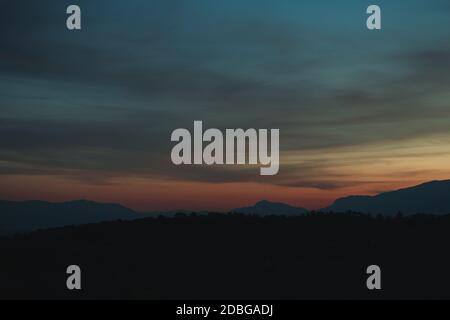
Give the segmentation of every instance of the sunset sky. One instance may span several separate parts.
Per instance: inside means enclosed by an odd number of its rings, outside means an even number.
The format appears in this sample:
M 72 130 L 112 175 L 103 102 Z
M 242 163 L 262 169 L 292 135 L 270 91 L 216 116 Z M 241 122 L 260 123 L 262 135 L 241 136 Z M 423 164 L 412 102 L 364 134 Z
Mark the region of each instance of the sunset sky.
M 325 207 L 338 197 L 353 194 L 372 194 L 433 180 L 450 179 L 450 4 L 448 0 L 345 1 L 229 0 L 225 1 L 191 0 L 135 0 L 7 1 L 0 2 L 0 198 L 10 200 L 37 199 L 55 201 L 83 199 L 120 203 L 138 210 L 200 209 L 223 210 L 248 205 L 262 199 L 284 202 L 312 209 Z M 193 120 L 202 120 L 205 128 L 280 128 L 280 171 L 276 176 L 261 176 L 255 166 L 174 166 L 170 160 L 171 132 L 177 128 L 193 129 Z M 82 9 L 82 31 L 69 31 L 66 27 L 66 6 L 77 3 Z M 375 3 L 382 8 L 382 31 L 369 31 L 366 27 L 366 7 Z

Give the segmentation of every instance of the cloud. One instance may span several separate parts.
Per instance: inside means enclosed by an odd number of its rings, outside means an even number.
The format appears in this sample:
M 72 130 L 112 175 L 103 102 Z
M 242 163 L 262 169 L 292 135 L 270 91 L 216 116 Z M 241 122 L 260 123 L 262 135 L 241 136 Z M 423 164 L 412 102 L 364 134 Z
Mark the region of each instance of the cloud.
M 320 25 L 311 17 L 303 22 L 293 15 L 300 10 L 294 2 L 278 7 L 268 4 L 268 10 L 263 13 L 250 4 L 230 3 L 220 8 L 200 2 L 188 5 L 182 1 L 171 3 L 165 1 L 137 2 L 110 1 L 106 2 L 81 1 L 84 27 L 80 32 L 67 32 L 64 24 L 66 1 L 24 2 L 20 1 L 2 1 L 0 9 L 0 38 L 2 45 L 0 52 L 0 115 L 1 173 L 64 175 L 86 181 L 101 180 L 106 182 L 112 177 L 129 175 L 163 179 L 219 183 L 236 182 L 253 182 L 331 190 L 369 182 L 352 178 L 329 169 L 339 167 L 339 160 L 318 161 L 329 153 L 348 148 L 364 148 L 371 145 L 390 144 L 449 132 L 450 117 L 447 104 L 450 79 L 450 49 L 437 39 L 443 32 L 435 31 L 428 43 L 420 39 L 407 43 L 388 29 L 383 37 L 366 38 L 334 17 Z M 267 181 L 259 177 L 257 167 L 174 167 L 170 162 L 170 132 L 179 127 L 191 128 L 194 120 L 203 120 L 207 127 L 228 128 L 280 128 L 282 161 L 289 160 L 289 155 L 314 152 L 318 155 L 313 162 L 283 163 L 279 175 Z M 353 163 L 364 160 L 364 155 L 354 155 Z M 312 3 L 304 8 L 316 12 Z M 305 26 L 314 23 L 314 29 Z

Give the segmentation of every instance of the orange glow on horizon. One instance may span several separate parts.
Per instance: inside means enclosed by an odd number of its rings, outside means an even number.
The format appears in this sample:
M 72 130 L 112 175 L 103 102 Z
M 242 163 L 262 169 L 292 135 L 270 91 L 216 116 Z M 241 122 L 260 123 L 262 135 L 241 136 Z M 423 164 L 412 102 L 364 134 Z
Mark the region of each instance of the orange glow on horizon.
M 258 201 L 264 199 L 272 201 L 282 202 L 312 210 L 329 206 L 336 198 L 354 194 L 375 194 L 374 189 L 392 190 L 417 184 L 422 182 L 404 184 L 398 183 L 370 184 L 333 190 L 322 190 L 311 188 L 301 188 L 251 183 L 219 183 L 177 182 L 157 181 L 142 179 L 132 179 L 105 184 L 84 184 L 80 182 L 48 176 L 11 176 L 4 176 L 0 183 L 0 190 L 4 200 L 26 200 L 35 199 L 56 202 L 81 199 L 86 199 L 95 201 L 119 203 L 130 208 L 140 211 L 177 210 L 175 209 L 226 211 L 230 209 L 252 205 Z
M 3 174 L 0 180 L 0 191 L 3 200 L 42 200 L 58 202 L 70 200 L 85 199 L 102 202 L 119 203 L 130 208 L 140 211 L 174 210 L 178 209 L 224 211 L 235 208 L 252 205 L 262 199 L 280 202 L 309 209 L 319 209 L 330 205 L 338 198 L 351 195 L 370 195 L 411 186 L 432 180 L 444 180 L 450 178 L 450 145 L 447 137 L 433 137 L 427 139 L 396 142 L 384 145 L 369 145 L 314 152 L 287 152 L 282 155 L 283 162 L 280 168 L 280 175 L 267 179 L 267 183 L 245 182 L 215 183 L 149 178 L 129 176 L 125 173 L 102 181 L 92 180 L 92 177 L 103 176 L 95 172 L 82 172 L 81 176 L 89 178 L 84 180 L 76 175 L 35 175 Z M 311 170 L 300 169 L 303 163 L 315 165 Z M 290 168 L 284 174 L 282 168 Z M 182 170 L 189 170 L 188 166 Z

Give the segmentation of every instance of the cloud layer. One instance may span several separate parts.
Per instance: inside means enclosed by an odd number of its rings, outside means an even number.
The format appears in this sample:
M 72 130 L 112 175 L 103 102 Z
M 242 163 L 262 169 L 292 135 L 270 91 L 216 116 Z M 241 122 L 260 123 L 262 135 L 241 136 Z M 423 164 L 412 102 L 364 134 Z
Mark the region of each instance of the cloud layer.
M 65 27 L 65 11 L 68 1 L 45 1 L 33 2 L 19 0 L 0 2 L 0 175 L 52 175 L 89 183 L 111 183 L 114 177 L 137 177 L 167 181 L 214 183 L 248 182 L 290 187 L 329 190 L 371 185 L 374 191 L 382 180 L 404 181 L 406 172 L 417 172 L 409 178 L 418 180 L 446 174 L 446 168 L 428 168 L 438 171 L 415 170 L 411 161 L 440 162 L 446 154 L 438 153 L 449 144 L 444 138 L 450 131 L 449 89 L 450 85 L 449 6 L 443 1 L 382 1 L 381 6 L 385 15 L 382 32 L 370 32 L 365 29 L 365 8 L 361 1 L 351 1 L 341 4 L 331 1 L 244 1 L 218 2 L 202 1 L 77 1 L 82 8 L 83 26 L 80 32 L 69 32 Z M 202 120 L 207 127 L 228 128 L 280 128 L 281 166 L 279 176 L 262 179 L 253 167 L 174 167 L 170 161 L 170 132 L 179 127 L 192 128 L 193 120 Z M 380 169 L 374 164 L 395 159 L 397 179 L 388 168 Z M 414 157 L 402 146 L 419 143 Z

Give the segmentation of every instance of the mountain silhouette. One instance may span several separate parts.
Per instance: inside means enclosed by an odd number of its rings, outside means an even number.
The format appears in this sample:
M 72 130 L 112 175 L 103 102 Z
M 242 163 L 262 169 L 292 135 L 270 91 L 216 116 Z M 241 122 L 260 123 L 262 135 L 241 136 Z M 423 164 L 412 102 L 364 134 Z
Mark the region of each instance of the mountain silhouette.
M 409 215 L 418 213 L 437 214 L 450 214 L 450 180 L 443 180 L 441 181 L 432 181 L 415 186 L 394 191 L 386 192 L 373 196 L 351 196 L 338 199 L 330 206 L 320 210 L 323 211 L 343 212 L 350 211 L 361 212 L 373 214 L 383 214 L 390 215 L 400 213 Z
M 285 215 L 289 216 L 296 215 L 301 215 L 309 212 L 308 210 L 300 207 L 294 207 L 287 204 L 276 202 L 272 202 L 265 200 L 257 202 L 254 206 L 239 208 L 231 210 L 231 212 L 246 214 L 267 215 Z
M 34 201 L 23 201 L 19 202 L 13 201 L 0 201 L 0 233 L 5 233 L 25 231 L 42 228 L 60 227 L 61 226 L 85 224 L 122 219 L 123 220 L 137 219 L 144 216 L 119 204 L 101 203 L 84 200 L 80 200 L 56 203 L 32 200 Z
M 0 201 L 0 234 L 31 231 L 31 230 L 93 223 L 117 220 L 130 220 L 148 217 L 156 217 L 160 215 L 173 218 L 177 213 L 191 214 L 191 210 L 176 210 L 172 211 L 140 213 L 118 204 L 108 203 L 101 203 L 85 200 L 80 200 L 56 203 L 34 200 L 32 201 Z M 443 215 L 450 214 L 450 179 L 441 181 L 432 181 L 415 186 L 394 191 L 386 192 L 373 196 L 350 196 L 338 199 L 330 206 L 319 211 L 327 212 L 345 212 L 350 211 L 374 214 L 394 215 L 400 213 L 407 215 L 422 213 Z M 229 212 L 235 213 L 250 214 L 265 216 L 270 215 L 279 215 L 294 216 L 308 213 L 307 209 L 291 206 L 287 204 L 262 200 L 252 206 L 234 209 Z M 197 215 L 206 215 L 208 212 L 196 212 Z

